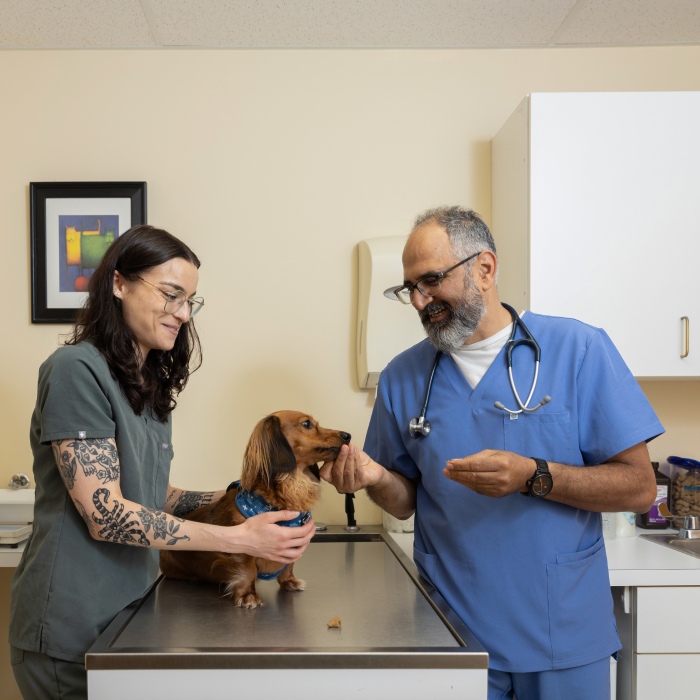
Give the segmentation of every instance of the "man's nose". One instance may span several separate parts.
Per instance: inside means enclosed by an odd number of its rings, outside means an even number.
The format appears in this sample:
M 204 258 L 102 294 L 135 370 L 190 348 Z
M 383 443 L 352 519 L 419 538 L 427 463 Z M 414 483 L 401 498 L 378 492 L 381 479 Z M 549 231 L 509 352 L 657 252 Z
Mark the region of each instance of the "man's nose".
M 421 311 L 433 300 L 433 296 L 429 294 L 428 295 L 424 294 L 419 290 L 415 288 L 412 295 L 411 300 L 412 305 L 417 311 Z

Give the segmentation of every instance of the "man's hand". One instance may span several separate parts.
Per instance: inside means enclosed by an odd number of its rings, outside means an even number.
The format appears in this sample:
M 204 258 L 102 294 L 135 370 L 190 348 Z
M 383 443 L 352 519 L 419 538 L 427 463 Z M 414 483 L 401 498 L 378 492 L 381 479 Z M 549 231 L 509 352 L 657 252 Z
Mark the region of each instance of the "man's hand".
M 325 462 L 320 469 L 320 477 L 334 486 L 339 493 L 354 493 L 365 488 L 376 485 L 380 480 L 385 472 L 384 468 L 375 462 L 364 452 L 351 443 L 341 447 L 337 458 L 333 461 Z
M 518 491 L 525 492 L 527 480 L 531 478 L 535 471 L 536 467 L 534 460 L 510 452 L 494 450 L 486 450 L 463 458 L 449 460 L 443 472 L 446 477 L 469 488 L 478 493 L 490 497 L 499 498 Z

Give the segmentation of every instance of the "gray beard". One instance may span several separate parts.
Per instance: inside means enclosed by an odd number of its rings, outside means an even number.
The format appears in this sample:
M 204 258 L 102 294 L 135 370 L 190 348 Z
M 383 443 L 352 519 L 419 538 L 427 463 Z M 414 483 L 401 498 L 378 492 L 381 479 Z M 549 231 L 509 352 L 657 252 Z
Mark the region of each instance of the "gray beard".
M 445 302 L 430 303 L 420 314 L 421 321 L 429 339 L 436 349 L 444 353 L 449 354 L 461 348 L 468 339 L 474 334 L 486 312 L 486 305 L 482 297 L 475 289 L 471 289 L 468 298 L 462 300 L 454 306 L 448 306 Z M 446 307 L 450 313 L 450 317 L 439 323 L 431 323 L 429 319 L 429 313 Z

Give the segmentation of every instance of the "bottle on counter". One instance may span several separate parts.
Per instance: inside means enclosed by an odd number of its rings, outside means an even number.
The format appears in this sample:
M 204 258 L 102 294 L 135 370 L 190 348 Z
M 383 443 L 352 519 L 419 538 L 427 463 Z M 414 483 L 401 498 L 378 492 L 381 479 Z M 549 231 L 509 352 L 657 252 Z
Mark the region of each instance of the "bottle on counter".
M 617 512 L 615 515 L 615 538 L 634 537 L 636 533 L 635 524 L 635 514 L 632 512 Z
M 637 526 L 647 529 L 665 529 L 669 527 L 669 523 L 658 511 L 658 507 L 659 503 L 663 502 L 670 507 L 670 498 L 671 482 L 670 477 L 659 471 L 659 462 L 652 462 L 657 486 L 657 496 L 655 502 L 647 513 L 636 515 L 636 522 Z

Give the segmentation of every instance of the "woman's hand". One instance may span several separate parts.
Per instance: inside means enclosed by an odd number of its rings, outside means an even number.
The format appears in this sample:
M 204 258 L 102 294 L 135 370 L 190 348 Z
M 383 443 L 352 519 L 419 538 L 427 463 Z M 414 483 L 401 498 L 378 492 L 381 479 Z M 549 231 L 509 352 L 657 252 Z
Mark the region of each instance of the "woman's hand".
M 235 547 L 235 551 L 243 552 L 250 555 L 287 564 L 292 563 L 300 558 L 311 540 L 315 532 L 315 524 L 312 518 L 304 525 L 297 527 L 289 527 L 277 525 L 281 521 L 292 520 L 299 516 L 299 511 L 269 511 L 250 517 L 242 524 L 235 527 L 241 537 L 239 545 Z

